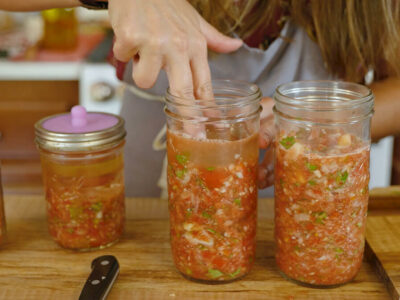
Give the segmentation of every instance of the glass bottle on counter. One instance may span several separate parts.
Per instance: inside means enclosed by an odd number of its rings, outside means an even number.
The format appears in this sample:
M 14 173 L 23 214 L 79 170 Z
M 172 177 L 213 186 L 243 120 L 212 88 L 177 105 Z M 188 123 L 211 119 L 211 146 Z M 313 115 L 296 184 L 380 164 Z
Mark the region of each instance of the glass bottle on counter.
M 39 121 L 35 124 L 36 136 L 36 142 L 40 152 L 43 178 L 46 195 L 49 231 L 54 240 L 62 247 L 81 251 L 106 247 L 117 242 L 123 232 L 125 215 L 124 176 L 123 148 L 126 134 L 123 119 L 115 115 L 103 113 L 87 113 L 83 107 L 77 106 L 68 113 L 48 117 Z
M 285 84 L 278 87 L 275 94 L 275 112 L 276 130 L 275 155 L 275 224 L 276 260 L 279 268 L 286 277 L 301 284 L 319 287 L 330 287 L 346 283 L 355 277 L 362 263 L 368 199 L 370 144 L 370 122 L 373 111 L 374 96 L 368 88 L 354 83 L 326 81 L 305 81 Z
M 76 17 L 75 10 L 68 8 L 55 8 L 53 9 L 45 10 L 41 12 L 42 17 L 44 24 L 44 31 L 42 43 L 42 47 L 46 49 L 55 50 L 70 50 L 76 48 L 78 41 L 78 21 Z
M 4 208 L 3 194 L 1 176 L 1 165 L 0 167 L 0 245 L 1 245 L 5 242 L 6 238 L 6 224 Z
M 178 270 L 187 278 L 206 283 L 214 283 L 231 281 L 242 277 L 249 272 L 253 264 L 255 256 L 257 209 L 257 167 L 259 151 L 258 144 L 260 105 L 261 92 L 256 85 L 243 82 L 227 80 L 217 80 L 213 82 L 214 100 L 194 100 L 177 97 L 168 92 L 166 97 L 168 170 L 167 168 L 171 244 L 174 262 Z

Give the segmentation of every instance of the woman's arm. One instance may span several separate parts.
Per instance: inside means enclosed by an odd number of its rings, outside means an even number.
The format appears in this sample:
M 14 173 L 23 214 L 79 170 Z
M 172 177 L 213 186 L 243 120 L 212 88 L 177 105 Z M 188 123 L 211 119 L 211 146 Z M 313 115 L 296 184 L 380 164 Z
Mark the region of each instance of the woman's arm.
M 80 1 L 78 0 L 21 0 L 0 0 L 0 10 L 15 11 L 36 11 L 53 8 L 62 8 L 75 7 L 80 5 Z
M 370 87 L 375 96 L 375 112 L 372 121 L 372 127 L 371 134 L 374 141 L 389 135 L 396 135 L 400 134 L 400 78 L 389 78 L 384 80 L 373 83 Z

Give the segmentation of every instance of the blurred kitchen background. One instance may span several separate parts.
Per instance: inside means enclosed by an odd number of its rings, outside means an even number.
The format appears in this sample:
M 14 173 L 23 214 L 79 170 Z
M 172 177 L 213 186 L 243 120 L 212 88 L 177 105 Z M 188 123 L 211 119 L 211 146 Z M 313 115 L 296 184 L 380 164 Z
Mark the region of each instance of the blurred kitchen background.
M 0 10 L 0 159 L 2 163 L 2 180 L 6 193 L 42 193 L 39 157 L 34 142 L 34 123 L 43 117 L 68 111 L 76 104 L 80 104 L 90 111 L 101 111 L 119 114 L 124 86 L 118 81 L 110 53 L 112 46 L 113 35 L 109 25 L 107 11 L 95 11 L 79 9 L 57 9 L 32 13 L 7 13 Z M 400 184 L 400 138 L 388 137 L 373 145 L 371 165 L 371 188 L 393 184 Z

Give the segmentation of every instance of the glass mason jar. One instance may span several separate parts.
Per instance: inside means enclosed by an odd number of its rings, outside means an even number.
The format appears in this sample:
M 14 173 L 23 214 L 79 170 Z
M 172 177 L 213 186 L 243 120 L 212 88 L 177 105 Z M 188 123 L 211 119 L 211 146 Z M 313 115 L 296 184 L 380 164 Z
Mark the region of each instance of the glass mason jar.
M 367 87 L 355 83 L 327 81 L 304 81 L 285 84 L 276 88 L 274 109 L 276 126 L 275 153 L 275 226 L 276 258 L 277 264 L 282 273 L 288 278 L 302 284 L 320 287 L 330 287 L 346 283 L 355 277 L 362 263 L 368 199 L 370 144 L 370 123 L 373 112 L 374 96 Z
M 167 116 L 168 190 L 169 202 L 171 243 L 174 262 L 178 270 L 187 278 L 208 283 L 231 281 L 242 277 L 248 273 L 252 267 L 255 255 L 257 207 L 257 167 L 259 151 L 258 144 L 260 105 L 261 92 L 256 85 L 239 81 L 225 80 L 214 80 L 213 84 L 214 100 L 195 100 L 176 97 L 167 91 L 165 112 Z
M 6 236 L 6 225 L 4 208 L 3 195 L 2 185 L 1 178 L 1 166 L 0 168 L 0 244 L 1 246 L 4 242 L 5 244 Z
M 36 142 L 40 151 L 43 179 L 46 195 L 49 232 L 55 241 L 63 247 L 82 251 L 106 247 L 118 241 L 124 229 L 125 210 L 123 152 L 125 132 L 123 119 L 118 116 L 104 113 L 86 113 L 83 107 L 74 107 L 71 112 L 42 119 L 35 124 L 36 136 Z

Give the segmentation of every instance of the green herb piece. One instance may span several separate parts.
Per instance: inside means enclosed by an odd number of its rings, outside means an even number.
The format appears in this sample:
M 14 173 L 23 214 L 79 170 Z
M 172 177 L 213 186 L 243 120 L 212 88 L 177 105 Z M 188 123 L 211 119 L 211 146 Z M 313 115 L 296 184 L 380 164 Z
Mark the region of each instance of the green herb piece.
M 335 251 L 337 254 L 342 254 L 344 251 L 342 248 L 338 247 L 337 248 L 336 246 Z
M 307 168 L 311 171 L 313 171 L 317 170 L 318 167 L 317 166 L 312 164 L 308 162 L 306 164 Z
M 176 176 L 181 179 L 183 179 L 185 175 L 186 171 L 186 169 L 179 169 L 175 171 Z
M 202 214 L 203 217 L 208 219 L 211 218 L 211 215 L 205 211 L 203 211 Z
M 209 171 L 211 171 L 215 170 L 215 167 L 207 167 L 206 169 Z
M 101 202 L 97 202 L 97 203 L 92 204 L 91 209 L 97 212 L 101 211 L 102 209 L 102 204 Z
M 316 181 L 314 180 L 310 180 L 308 181 L 309 185 L 314 186 L 316 185 Z
M 70 234 L 74 233 L 74 228 L 68 228 L 67 230 Z
M 186 217 L 190 217 L 192 214 L 192 209 L 191 208 L 187 208 L 186 213 Z
M 207 250 L 207 247 L 201 244 L 197 247 L 201 250 Z
M 207 231 L 212 232 L 210 233 L 216 234 L 216 231 L 212 229 L 208 228 Z
M 177 160 L 179 164 L 184 165 L 186 164 L 188 160 L 187 156 L 186 156 L 182 154 L 178 154 L 177 156 L 176 154 L 176 160 Z
M 315 218 L 316 218 L 315 222 L 319 224 L 325 224 L 324 222 L 327 217 L 327 213 L 324 211 L 320 212 L 315 213 Z
M 212 277 L 210 278 L 215 279 L 224 275 L 222 272 L 217 269 L 209 269 L 208 272 L 209 277 Z
M 187 268 L 186 269 L 186 274 L 191 275 L 192 273 L 191 269 Z
M 208 189 L 204 182 L 201 178 L 196 178 L 196 183 L 203 189 L 209 190 Z
M 241 270 L 240 266 L 237 270 L 230 274 L 228 275 L 233 278 L 240 274 Z
M 240 207 L 241 205 L 241 198 L 236 198 L 235 200 L 234 198 L 234 203 L 238 206 Z
M 296 252 L 300 252 L 301 250 L 300 246 L 296 245 L 294 248 L 295 253 Z
M 83 211 L 81 207 L 69 207 L 70 218 L 72 219 L 76 219 L 79 218 Z
M 363 223 L 359 222 L 355 225 L 360 228 L 361 228 L 362 224 Z
M 339 173 L 336 178 L 336 182 L 341 185 L 345 183 L 347 179 L 349 174 L 347 173 L 349 172 L 345 171 L 341 173 L 339 171 Z
M 289 149 L 294 145 L 296 141 L 294 136 L 288 136 L 290 137 L 283 138 L 280 142 L 280 143 L 285 149 Z
M 285 183 L 283 179 L 281 178 L 279 182 L 280 182 L 281 187 L 283 187 L 284 183 Z

